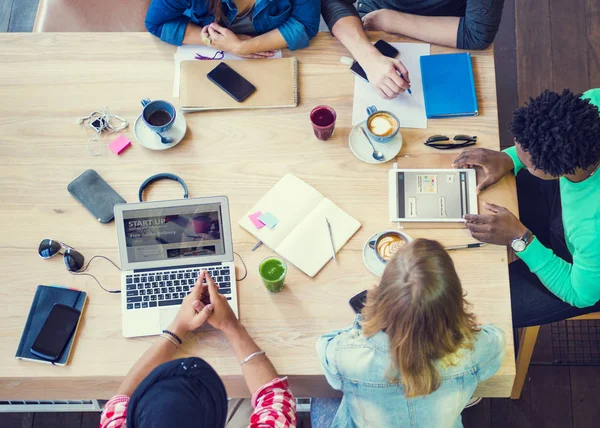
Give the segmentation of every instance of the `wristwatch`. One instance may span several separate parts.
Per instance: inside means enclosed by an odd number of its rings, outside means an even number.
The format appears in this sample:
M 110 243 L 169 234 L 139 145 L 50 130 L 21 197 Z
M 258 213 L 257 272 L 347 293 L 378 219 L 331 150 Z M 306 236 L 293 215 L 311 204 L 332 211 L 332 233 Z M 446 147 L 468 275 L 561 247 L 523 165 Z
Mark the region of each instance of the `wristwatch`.
M 533 235 L 531 231 L 527 229 L 527 231 L 522 237 L 514 239 L 511 243 L 511 246 L 513 250 L 517 253 L 524 251 L 531 242 L 533 239 Z

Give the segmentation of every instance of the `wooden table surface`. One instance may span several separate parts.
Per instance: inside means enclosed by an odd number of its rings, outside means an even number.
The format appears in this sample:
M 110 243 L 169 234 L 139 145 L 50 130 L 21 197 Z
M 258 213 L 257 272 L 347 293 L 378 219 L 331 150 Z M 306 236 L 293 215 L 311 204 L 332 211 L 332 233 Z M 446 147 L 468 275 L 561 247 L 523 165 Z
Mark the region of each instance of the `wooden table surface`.
M 139 184 L 152 173 L 171 172 L 182 176 L 188 184 L 191 197 L 227 194 L 230 198 L 234 248 L 244 259 L 249 270 L 248 278 L 239 283 L 240 318 L 254 339 L 268 354 L 280 374 L 289 375 L 296 396 L 332 395 L 323 377 L 315 351 L 316 338 L 324 332 L 349 325 L 354 317 L 347 303 L 351 296 L 378 283 L 362 262 L 362 246 L 373 233 L 395 227 L 388 220 L 387 172 L 391 165 L 370 165 L 357 160 L 347 146 L 351 123 L 354 77 L 338 59 L 348 52 L 328 33 L 320 33 L 307 49 L 283 55 L 296 55 L 300 64 L 300 107 L 289 109 L 204 112 L 187 115 L 188 130 L 184 141 L 170 151 L 148 151 L 135 140 L 131 127 L 124 133 L 134 144 L 119 157 L 106 149 L 100 157 L 87 152 L 87 136 L 76 119 L 106 106 L 132 123 L 140 112 L 142 98 L 172 100 L 174 47 L 144 33 L 0 34 L 0 249 L 0 399 L 109 398 L 134 362 L 156 338 L 125 339 L 121 334 L 120 295 L 105 294 L 90 277 L 69 275 L 60 256 L 45 261 L 35 253 L 42 238 L 60 239 L 81 252 L 88 259 L 99 253 L 119 261 L 114 223 L 101 225 L 66 191 L 67 184 L 87 168 L 94 169 L 128 201 L 136 201 Z M 291 267 L 284 291 L 274 295 L 265 290 L 258 275 L 258 262 L 272 253 L 265 245 L 251 253 L 255 240 L 236 223 L 286 172 L 305 180 L 362 223 L 362 227 L 339 254 L 339 264 L 329 263 L 313 280 Z M 15 360 L 14 356 L 37 284 L 59 284 L 87 291 L 89 299 L 69 365 L 60 367 Z M 477 395 L 498 397 L 509 395 L 515 372 L 506 247 L 488 246 L 480 249 L 451 252 L 458 272 L 480 323 L 493 322 L 506 331 L 507 357 L 498 373 L 478 388 Z M 441 152 L 422 146 L 427 135 L 466 133 L 478 136 L 478 146 L 499 149 L 494 57 L 492 49 L 472 53 L 480 116 L 429 121 L 428 130 L 402 129 L 404 145 L 398 159 L 400 167 L 448 167 L 458 152 Z M 197 333 L 182 346 L 181 355 L 197 355 L 207 360 L 224 379 L 230 396 L 247 396 L 240 369 L 227 341 L 219 332 Z M 338 113 L 335 137 L 324 143 L 314 137 L 308 117 L 310 110 L 317 104 L 331 105 Z M 447 245 L 473 242 L 465 228 L 442 229 L 421 227 L 409 229 L 410 236 L 436 239 Z M 507 178 L 479 197 L 517 212 L 514 179 Z M 89 269 L 107 288 L 119 288 L 120 273 L 104 260 L 96 260 Z M 180 198 L 181 189 L 177 183 L 158 182 L 146 196 L 149 200 Z M 431 53 L 453 52 L 446 48 L 431 46 Z M 403 40 L 387 35 L 387 41 Z

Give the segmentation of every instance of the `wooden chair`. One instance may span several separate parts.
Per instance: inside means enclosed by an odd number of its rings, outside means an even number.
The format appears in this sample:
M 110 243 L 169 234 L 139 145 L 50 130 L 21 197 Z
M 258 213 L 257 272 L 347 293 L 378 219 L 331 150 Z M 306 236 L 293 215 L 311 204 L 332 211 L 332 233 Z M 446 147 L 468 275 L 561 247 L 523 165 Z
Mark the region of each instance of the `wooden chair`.
M 516 374 L 510 398 L 513 399 L 519 399 L 522 391 L 531 359 L 540 328 L 540 326 L 532 326 L 521 329 L 518 351 L 516 362 Z M 595 313 L 591 313 L 571 318 L 568 320 L 600 320 L 600 312 Z

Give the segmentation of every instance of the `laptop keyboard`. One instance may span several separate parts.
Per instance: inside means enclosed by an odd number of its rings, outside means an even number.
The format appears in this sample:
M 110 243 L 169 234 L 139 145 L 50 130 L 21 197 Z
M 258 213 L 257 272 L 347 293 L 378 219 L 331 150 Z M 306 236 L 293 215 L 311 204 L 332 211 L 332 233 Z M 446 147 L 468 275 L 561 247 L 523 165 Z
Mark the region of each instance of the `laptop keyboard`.
M 207 270 L 219 288 L 219 293 L 226 295 L 227 300 L 231 300 L 231 282 L 230 267 L 219 266 L 185 269 L 179 269 L 130 274 L 126 276 L 126 288 L 127 310 L 167 306 L 180 305 L 185 297 L 194 286 L 197 278 L 201 270 Z

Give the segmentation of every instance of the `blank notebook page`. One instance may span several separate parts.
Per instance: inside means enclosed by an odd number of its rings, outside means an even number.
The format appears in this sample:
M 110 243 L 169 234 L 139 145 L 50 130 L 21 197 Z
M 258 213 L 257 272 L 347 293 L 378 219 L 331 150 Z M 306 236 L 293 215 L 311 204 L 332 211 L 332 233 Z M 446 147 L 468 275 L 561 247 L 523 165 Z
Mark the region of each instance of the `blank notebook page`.
M 323 199 L 276 249 L 278 253 L 309 276 L 314 277 L 332 257 L 331 243 L 325 218 L 330 221 L 336 253 L 341 249 L 360 227 L 360 223 L 328 199 Z

